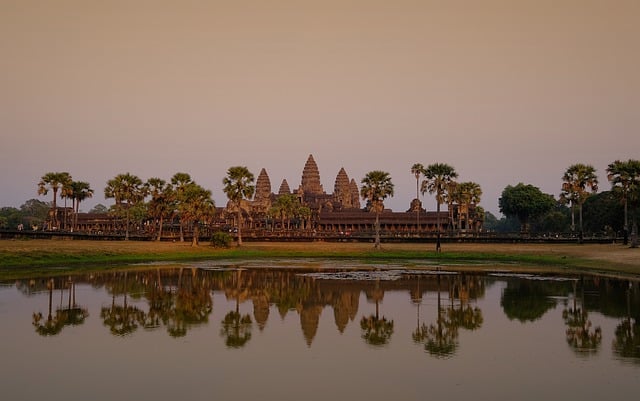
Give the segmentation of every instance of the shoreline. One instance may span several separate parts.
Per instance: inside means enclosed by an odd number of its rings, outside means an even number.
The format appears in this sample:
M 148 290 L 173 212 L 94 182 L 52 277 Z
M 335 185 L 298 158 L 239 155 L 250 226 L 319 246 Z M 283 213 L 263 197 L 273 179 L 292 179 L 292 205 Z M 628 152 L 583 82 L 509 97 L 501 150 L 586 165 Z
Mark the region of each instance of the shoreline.
M 0 279 L 21 275 L 105 269 L 134 263 L 179 262 L 228 259 L 233 260 L 288 259 L 334 259 L 359 260 L 366 262 L 432 261 L 438 263 L 470 263 L 469 269 L 482 270 L 506 264 L 516 264 L 518 271 L 530 270 L 545 271 L 582 271 L 592 273 L 618 273 L 640 277 L 640 248 L 633 249 L 626 246 L 615 244 L 497 244 L 450 243 L 444 244 L 442 254 L 435 253 L 433 244 L 383 243 L 381 251 L 375 251 L 371 243 L 330 243 L 324 242 L 302 243 L 278 242 L 246 242 L 241 248 L 218 249 L 202 243 L 199 247 L 191 247 L 189 243 L 181 243 L 121 241 L 21 240 L 1 240 L 0 245 Z

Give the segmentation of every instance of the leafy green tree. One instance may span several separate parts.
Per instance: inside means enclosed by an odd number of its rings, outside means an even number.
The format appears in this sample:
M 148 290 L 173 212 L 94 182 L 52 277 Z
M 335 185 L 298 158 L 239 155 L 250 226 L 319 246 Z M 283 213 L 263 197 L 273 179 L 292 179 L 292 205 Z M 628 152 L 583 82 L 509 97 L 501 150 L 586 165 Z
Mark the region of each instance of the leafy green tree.
M 142 202 L 147 194 L 145 186 L 140 178 L 129 173 L 120 174 L 108 181 L 104 191 L 105 198 L 115 198 L 115 208 L 118 213 L 123 212 L 126 218 L 125 233 L 125 240 L 129 240 L 130 221 L 132 208 Z
M 272 216 L 280 217 L 282 228 L 290 229 L 291 219 L 295 217 L 297 213 L 300 203 L 295 195 L 291 194 L 284 194 L 279 196 L 275 201 L 272 206 Z M 286 221 L 286 227 L 284 226 Z
M 380 249 L 380 228 L 379 217 L 384 208 L 384 199 L 394 196 L 394 186 L 391 180 L 389 173 L 383 171 L 375 170 L 368 173 L 362 180 L 361 197 L 370 204 L 370 211 L 376 214 L 375 227 L 375 249 Z
M 552 195 L 542 193 L 539 188 L 529 184 L 520 183 L 515 186 L 508 185 L 503 191 L 499 201 L 499 206 L 500 210 L 504 215 L 517 217 L 521 225 L 521 232 L 528 232 L 530 221 L 543 215 L 552 210 L 556 202 Z
M 579 223 L 580 227 L 579 238 L 580 243 L 582 243 L 584 234 L 583 221 L 583 205 L 588 196 L 592 193 L 597 192 L 598 186 L 598 180 L 593 166 L 579 163 L 568 167 L 563 176 L 562 192 L 560 198 L 570 203 L 572 220 L 572 231 L 574 231 L 575 224 L 574 213 L 574 205 L 577 204 L 579 209 Z
M 441 244 L 440 205 L 446 201 L 448 189 L 453 181 L 459 176 L 453 167 L 447 164 L 441 163 L 435 163 L 428 166 L 424 172 L 425 179 L 422 183 L 421 190 L 423 194 L 427 192 L 430 194 L 435 194 L 437 206 L 437 233 L 436 252 L 441 252 Z
M 30 199 L 20 206 L 20 211 L 23 217 L 23 219 L 29 226 L 34 227 L 41 225 L 46 221 L 49 211 L 51 207 L 50 203 L 41 201 L 36 199 Z
M 627 244 L 627 236 L 629 224 L 628 213 L 628 207 L 630 203 L 634 209 L 640 199 L 640 160 L 629 159 L 628 161 L 623 161 L 617 160 L 607 166 L 607 170 L 608 174 L 607 178 L 611 182 L 612 190 L 621 200 L 624 206 L 624 243 Z M 634 222 L 633 226 L 635 234 L 632 239 L 632 246 L 637 246 L 637 229 L 634 217 Z
M 42 176 L 38 184 L 38 195 L 47 195 L 50 189 L 53 194 L 52 202 L 53 216 L 53 222 L 54 227 L 59 228 L 59 222 L 57 212 L 57 199 L 58 193 L 63 187 L 68 185 L 72 180 L 71 175 L 67 172 L 49 172 Z
M 241 166 L 236 166 L 228 168 L 227 176 L 223 178 L 223 190 L 231 202 L 237 209 L 238 237 L 238 246 L 242 246 L 242 238 L 241 234 L 242 224 L 242 201 L 245 199 L 251 199 L 255 191 L 254 179 L 254 175 L 249 171 L 247 167 Z
M 604 191 L 589 197 L 585 202 L 584 207 L 585 231 L 590 232 L 599 232 L 611 235 L 624 229 L 624 210 L 619 198 L 613 191 Z

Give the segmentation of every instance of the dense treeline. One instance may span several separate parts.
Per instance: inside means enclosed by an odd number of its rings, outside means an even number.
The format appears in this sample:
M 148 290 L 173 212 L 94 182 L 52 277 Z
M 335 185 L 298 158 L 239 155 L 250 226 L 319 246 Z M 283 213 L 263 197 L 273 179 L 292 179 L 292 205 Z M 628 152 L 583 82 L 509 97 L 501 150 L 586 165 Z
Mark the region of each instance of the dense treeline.
M 459 219 L 474 206 L 476 214 L 484 219 L 484 231 L 501 233 L 510 232 L 533 233 L 552 236 L 570 233 L 581 240 L 586 235 L 623 236 L 626 244 L 628 233 L 632 230 L 632 239 L 637 242 L 637 220 L 640 198 L 640 161 L 631 159 L 627 161 L 615 161 L 607 167 L 607 180 L 611 188 L 598 193 L 599 183 L 595 167 L 579 163 L 569 166 L 562 176 L 559 195 L 545 194 L 531 184 L 508 185 L 503 191 L 499 200 L 499 207 L 504 216 L 499 219 L 478 205 L 482 192 L 480 185 L 473 182 L 456 182 L 458 175 L 453 167 L 443 163 L 436 163 L 426 166 L 416 163 L 409 170 L 416 179 L 416 197 L 412 203 L 412 210 L 421 211 L 420 195 L 430 194 L 435 197 L 438 212 L 443 204 L 447 204 L 452 227 L 457 228 L 452 212 L 453 205 L 459 205 Z M 155 177 L 144 181 L 131 173 L 119 174 L 108 182 L 104 190 L 105 199 L 114 199 L 115 204 L 108 208 L 100 204 L 90 211 L 94 213 L 108 212 L 125 220 L 126 237 L 132 222 L 150 221 L 158 239 L 162 234 L 163 219 L 179 220 L 181 231 L 185 225 L 196 230 L 199 225 L 212 219 L 216 210 L 210 192 L 194 182 L 187 173 L 177 173 L 168 181 Z M 47 229 L 47 223 L 58 229 L 73 230 L 80 203 L 93 195 L 94 191 L 87 182 L 73 180 L 68 172 L 50 172 L 43 175 L 37 185 L 37 194 L 45 196 L 52 192 L 51 203 L 32 198 L 19 207 L 0 207 L 0 229 Z M 221 183 L 230 202 L 226 208 L 237 216 L 234 225 L 238 227 L 238 241 L 241 245 L 242 212 L 244 202 L 251 200 L 255 190 L 254 176 L 246 167 L 235 166 L 230 168 Z M 371 171 L 362 181 L 361 197 L 368 202 L 365 209 L 378 213 L 385 197 L 393 196 L 393 186 L 390 175 L 383 171 Z M 268 212 L 271 217 L 284 219 L 296 215 L 308 219 L 310 212 L 303 207 L 294 208 L 287 204 L 288 197 L 281 197 Z M 50 211 L 59 209 L 58 198 L 64 202 L 64 217 Z M 440 237 L 440 221 L 437 232 Z M 416 213 L 419 224 L 420 213 Z

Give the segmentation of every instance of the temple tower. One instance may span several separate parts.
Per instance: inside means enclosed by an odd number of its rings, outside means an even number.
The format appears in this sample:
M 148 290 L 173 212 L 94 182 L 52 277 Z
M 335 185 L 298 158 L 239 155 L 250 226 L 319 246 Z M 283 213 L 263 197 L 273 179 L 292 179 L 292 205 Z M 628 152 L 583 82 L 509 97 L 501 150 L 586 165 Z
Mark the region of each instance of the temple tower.
M 360 199 L 360 195 L 357 183 L 354 179 L 351 179 L 350 183 L 351 197 L 352 195 L 351 207 L 360 209 L 361 208 Z
M 271 186 L 270 179 L 264 167 L 260 172 L 258 177 L 256 181 L 255 200 L 258 201 L 262 201 L 270 199 L 271 193 Z
M 279 188 L 278 195 L 292 194 L 288 183 L 286 179 L 283 179 L 283 180 Z
M 312 155 L 309 156 L 303 170 L 302 179 L 300 189 L 303 190 L 305 195 L 310 194 L 318 195 L 325 194 L 320 180 L 320 174 L 316 163 Z
M 334 188 L 334 199 L 341 204 L 343 208 L 352 208 L 352 200 L 350 183 L 349 178 L 344 168 L 341 168 L 336 178 Z

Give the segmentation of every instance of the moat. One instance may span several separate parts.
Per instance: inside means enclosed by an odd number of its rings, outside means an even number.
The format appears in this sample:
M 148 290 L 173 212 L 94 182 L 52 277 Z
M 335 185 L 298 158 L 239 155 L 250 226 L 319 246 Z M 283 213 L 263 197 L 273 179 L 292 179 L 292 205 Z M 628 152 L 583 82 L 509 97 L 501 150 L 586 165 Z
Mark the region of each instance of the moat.
M 51 399 L 57 400 L 174 399 L 192 400 L 231 399 L 324 400 L 328 399 L 409 400 L 425 399 L 452 400 L 470 397 L 480 400 L 601 399 L 627 399 L 637 394 L 637 381 L 640 376 L 640 281 L 593 275 L 521 275 L 498 269 L 482 273 L 456 272 L 446 268 L 416 268 L 399 265 L 346 265 L 333 261 L 311 265 L 304 261 L 250 262 L 202 262 L 182 265 L 144 266 L 142 270 L 116 271 L 97 274 L 17 280 L 0 284 L 0 355 L 0 387 L 3 398 L 14 400 Z

